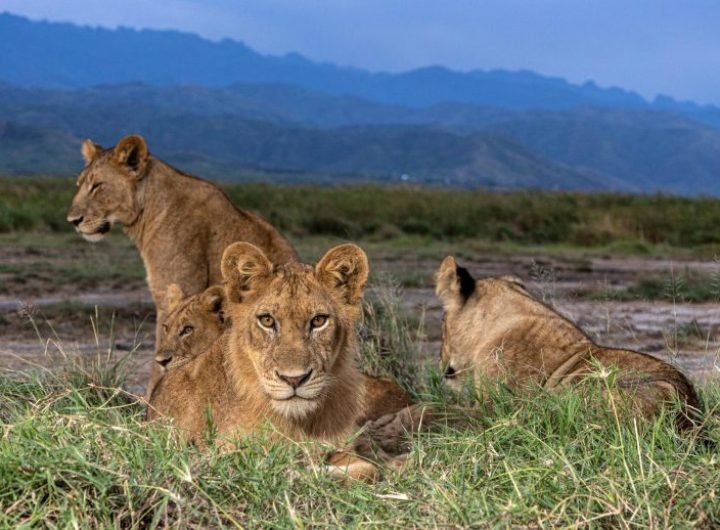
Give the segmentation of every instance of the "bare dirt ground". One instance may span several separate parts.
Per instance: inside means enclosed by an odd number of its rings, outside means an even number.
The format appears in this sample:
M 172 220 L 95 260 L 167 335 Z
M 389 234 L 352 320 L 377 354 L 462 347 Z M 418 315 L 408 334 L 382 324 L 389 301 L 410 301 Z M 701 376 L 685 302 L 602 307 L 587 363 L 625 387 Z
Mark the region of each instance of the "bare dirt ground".
M 130 391 L 141 393 L 144 389 L 154 346 L 154 309 L 143 278 L 144 274 L 135 249 L 120 236 L 98 245 L 89 245 L 73 235 L 0 239 L 0 368 L 5 372 L 61 368 L 67 358 L 128 359 Z M 578 323 L 600 343 L 644 351 L 678 364 L 697 383 L 720 377 L 720 303 L 685 303 L 682 298 L 657 300 L 617 300 L 607 293 L 634 285 L 648 276 L 673 278 L 678 271 L 693 272 L 709 277 L 720 273 L 720 265 L 713 261 L 674 261 L 666 259 L 542 255 L 494 255 L 465 251 L 459 259 L 476 277 L 513 274 L 523 279 L 532 291 Z M 441 309 L 432 289 L 432 275 L 448 248 L 394 248 L 386 244 L 366 244 L 375 276 L 373 284 L 391 281 L 401 285 L 400 304 L 414 323 L 422 322 L 423 335 L 419 362 L 434 362 L 438 355 Z M 311 260 L 331 244 L 324 241 L 298 242 L 301 254 Z

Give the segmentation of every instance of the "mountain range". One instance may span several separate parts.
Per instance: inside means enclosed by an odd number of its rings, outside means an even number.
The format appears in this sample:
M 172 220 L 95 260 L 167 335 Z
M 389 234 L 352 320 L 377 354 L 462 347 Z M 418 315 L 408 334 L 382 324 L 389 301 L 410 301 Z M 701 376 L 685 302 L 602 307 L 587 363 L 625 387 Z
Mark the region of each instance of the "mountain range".
M 417 182 L 470 187 L 571 189 L 720 194 L 720 109 L 661 97 L 649 102 L 630 90 L 601 88 L 590 82 L 578 85 L 528 72 L 484 71 L 455 72 L 442 67 L 430 67 L 399 74 L 376 73 L 311 61 L 293 53 L 282 57 L 261 55 L 242 43 L 228 40 L 213 42 L 181 32 L 79 27 L 74 25 L 32 21 L 9 14 L 0 14 L 0 161 L 0 172 L 7 174 L 71 174 L 80 170 L 79 143 L 85 136 L 108 145 L 130 131 L 145 134 L 153 152 L 184 169 L 214 178 L 231 180 L 261 173 L 282 181 L 301 182 L 310 179 L 332 182 L 355 179 Z

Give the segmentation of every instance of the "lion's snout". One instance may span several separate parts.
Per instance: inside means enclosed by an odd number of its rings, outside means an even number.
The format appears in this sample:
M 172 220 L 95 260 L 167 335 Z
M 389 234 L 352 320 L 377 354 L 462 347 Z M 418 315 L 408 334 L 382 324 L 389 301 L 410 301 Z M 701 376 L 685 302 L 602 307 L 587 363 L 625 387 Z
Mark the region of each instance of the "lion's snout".
M 74 225 L 77 228 L 82 222 L 85 216 L 70 212 L 67 216 L 67 220 L 70 224 Z
M 294 372 L 285 372 L 285 373 L 275 370 L 275 374 L 277 378 L 284 382 L 293 389 L 295 390 L 307 382 L 311 377 L 313 371 L 314 370 L 310 369 L 302 373 Z
M 173 352 L 167 351 L 163 351 L 157 353 L 155 357 L 155 362 L 164 368 L 170 363 L 173 357 Z

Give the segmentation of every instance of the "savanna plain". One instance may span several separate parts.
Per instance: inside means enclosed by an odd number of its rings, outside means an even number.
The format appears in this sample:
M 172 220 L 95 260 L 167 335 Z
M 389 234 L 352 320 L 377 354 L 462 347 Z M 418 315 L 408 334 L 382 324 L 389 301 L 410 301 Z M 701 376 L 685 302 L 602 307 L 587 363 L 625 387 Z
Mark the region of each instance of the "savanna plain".
M 137 250 L 118 229 L 98 245 L 84 242 L 64 219 L 74 191 L 73 179 L 0 178 L 0 527 L 116 528 L 314 527 L 645 528 L 720 527 L 720 413 L 720 200 L 705 198 L 561 193 L 460 191 L 425 188 L 274 186 L 265 183 L 225 186 L 235 205 L 260 212 L 293 242 L 304 261 L 313 262 L 332 244 L 353 240 L 368 252 L 372 272 L 362 327 L 363 366 L 368 373 L 395 377 L 420 403 L 474 405 L 482 400 L 493 405 L 467 423 L 414 436 L 407 465 L 402 471 L 387 470 L 382 482 L 341 484 L 322 472 L 322 453 L 316 445 L 291 442 L 240 441 L 231 452 L 200 451 L 177 442 L 168 427 L 144 423 L 143 394 L 153 356 L 154 310 Z M 587 399 L 607 399 L 570 392 L 515 394 L 503 388 L 452 393 L 443 386 L 439 361 L 441 307 L 433 292 L 433 274 L 445 255 L 453 255 L 477 277 L 513 274 L 521 278 L 534 294 L 576 322 L 599 343 L 648 352 L 677 366 L 697 384 L 704 404 L 702 432 L 677 434 L 670 414 L 650 422 L 621 422 L 608 407 L 587 407 Z M 598 373 L 599 384 L 613 375 Z

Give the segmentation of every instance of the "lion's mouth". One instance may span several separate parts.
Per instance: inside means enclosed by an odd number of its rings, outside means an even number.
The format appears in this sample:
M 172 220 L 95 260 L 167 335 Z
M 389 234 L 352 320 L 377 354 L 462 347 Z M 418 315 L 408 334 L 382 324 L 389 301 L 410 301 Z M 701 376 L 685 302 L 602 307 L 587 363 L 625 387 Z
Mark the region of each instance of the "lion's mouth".
M 301 419 L 313 413 L 321 406 L 323 391 L 317 388 L 306 388 L 303 386 L 293 389 L 287 387 L 281 388 L 271 384 L 269 389 L 266 386 L 266 391 L 273 409 L 278 413 L 289 418 Z
M 271 401 L 272 408 L 278 413 L 288 418 L 293 418 L 297 420 L 304 418 L 313 413 L 319 408 L 320 404 L 317 398 L 308 398 L 297 395 L 293 395 L 285 398 L 272 398 Z
M 306 398 L 297 394 L 296 394 L 283 398 L 272 398 L 278 401 L 282 401 L 280 402 L 295 400 L 295 399 L 307 401 L 312 401 L 315 399 L 313 398 Z
M 85 229 L 84 230 L 82 226 L 78 226 L 76 229 L 86 240 L 91 241 L 97 241 L 103 238 L 106 233 L 110 231 L 111 227 L 111 223 L 105 219 L 104 221 L 100 222 L 96 227 L 94 226 L 89 229 Z

